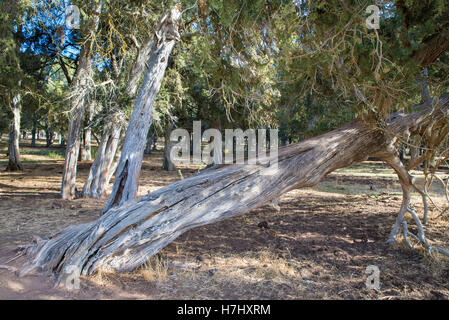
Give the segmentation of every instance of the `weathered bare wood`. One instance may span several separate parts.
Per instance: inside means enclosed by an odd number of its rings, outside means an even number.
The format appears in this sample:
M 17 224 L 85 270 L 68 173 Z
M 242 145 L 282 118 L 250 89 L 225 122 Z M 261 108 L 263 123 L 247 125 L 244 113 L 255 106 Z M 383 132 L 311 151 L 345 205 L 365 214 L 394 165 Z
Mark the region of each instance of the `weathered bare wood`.
M 112 192 L 104 209 L 104 212 L 115 206 L 123 204 L 130 200 L 134 199 L 137 193 L 138 184 L 147 134 L 152 121 L 152 115 L 155 98 L 159 91 L 167 66 L 169 57 L 176 42 L 179 38 L 178 27 L 181 17 L 180 7 L 176 4 L 161 20 L 157 26 L 146 73 L 136 101 L 135 106 L 128 127 L 123 145 L 121 156 L 116 173 Z
M 104 127 L 101 141 L 96 158 L 91 167 L 88 178 L 85 183 L 82 193 L 84 197 L 95 198 L 99 198 L 103 197 L 111 179 L 116 171 L 121 154 L 116 157 L 117 151 L 122 130 L 126 127 L 127 123 L 121 109 L 116 109 L 108 117 L 108 122 Z M 134 36 L 132 37 L 138 51 L 137 56 L 129 72 L 126 86 L 124 91 L 127 96 L 132 102 L 138 89 L 138 85 L 146 68 L 147 63 L 151 56 L 152 50 L 154 46 L 154 37 L 149 37 L 141 48 Z M 117 81 L 119 79 L 120 71 L 116 61 L 115 54 L 112 57 L 114 73 Z
M 104 131 L 98 150 L 97 155 L 93 163 L 83 189 L 83 196 L 91 198 L 100 198 L 104 197 L 111 178 L 116 168 L 114 161 L 121 136 L 123 119 L 120 119 L 120 114 L 117 113 L 113 120 L 105 126 Z
M 193 228 L 243 214 L 275 199 L 289 190 L 316 185 L 322 177 L 339 168 L 345 167 L 365 160 L 370 156 L 379 156 L 389 162 L 398 173 L 408 193 L 413 180 L 403 172 L 406 168 L 395 162 L 394 147 L 396 138 L 406 135 L 446 116 L 449 108 L 449 93 L 440 99 L 440 107 L 437 112 L 430 114 L 430 108 L 405 116 L 396 118 L 388 126 L 387 131 L 368 125 L 361 120 L 357 120 L 341 128 L 297 144 L 290 145 L 279 150 L 278 170 L 264 164 L 252 165 L 233 165 L 211 170 L 175 183 L 148 195 L 111 209 L 97 221 L 81 226 L 73 226 L 62 231 L 50 240 L 43 242 L 35 248 L 33 258 L 23 271 L 23 274 L 36 270 L 59 273 L 61 277 L 75 266 L 82 274 L 91 274 L 101 268 L 119 271 L 129 271 L 143 264 L 153 255 L 183 233 Z M 405 204 L 409 200 L 405 192 Z
M 61 197 L 64 199 L 72 199 L 76 197 L 76 182 L 77 166 L 80 147 L 80 135 L 84 110 L 84 106 L 86 99 L 90 92 L 89 88 L 93 88 L 92 77 L 92 66 L 91 55 L 93 42 L 99 23 L 99 16 L 102 6 L 102 1 L 98 1 L 95 8 L 96 13 L 88 20 L 86 32 L 86 40 L 82 45 L 77 69 L 70 86 L 71 90 L 70 95 L 70 101 L 69 124 L 67 142 L 61 187 Z

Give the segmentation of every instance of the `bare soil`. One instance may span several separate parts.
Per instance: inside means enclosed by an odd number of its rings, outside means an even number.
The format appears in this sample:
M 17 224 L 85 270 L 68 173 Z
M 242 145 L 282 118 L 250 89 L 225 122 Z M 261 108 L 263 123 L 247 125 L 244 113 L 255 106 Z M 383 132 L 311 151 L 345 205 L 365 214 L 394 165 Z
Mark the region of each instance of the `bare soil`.
M 23 264 L 23 258 L 7 263 L 15 255 L 17 245 L 31 243 L 33 236 L 48 237 L 71 224 L 80 224 L 97 219 L 106 200 L 79 199 L 66 202 L 58 198 L 63 161 L 39 156 L 26 156 L 25 171 L 20 173 L 0 172 L 0 265 L 7 264 L 11 269 L 0 268 L 0 299 L 449 299 L 449 260 L 441 257 L 430 258 L 422 249 L 410 250 L 402 243 L 391 245 L 385 243 L 401 203 L 400 190 L 395 177 L 360 176 L 338 172 L 329 176 L 315 188 L 290 191 L 279 200 L 280 213 L 267 205 L 242 216 L 189 231 L 152 258 L 145 267 L 126 274 L 110 274 L 100 273 L 92 277 L 81 277 L 81 290 L 54 289 L 54 278 L 44 275 L 36 275 L 19 278 L 14 270 Z M 180 173 L 161 171 L 161 152 L 145 157 L 139 192 L 144 194 L 196 173 L 198 168 L 185 166 Z M 449 217 L 433 218 L 426 228 L 428 238 L 436 245 L 449 245 Z M 365 283 L 367 277 L 366 268 L 371 265 L 379 266 L 381 290 L 367 290 Z M 78 187 L 81 190 L 91 163 L 83 162 L 79 164 Z M 0 149 L 0 165 L 3 170 L 6 159 L 5 152 Z M 372 164 L 373 172 L 385 169 L 381 164 Z M 422 207 L 417 197 L 414 201 L 418 208 Z M 410 220 L 411 230 L 415 230 Z

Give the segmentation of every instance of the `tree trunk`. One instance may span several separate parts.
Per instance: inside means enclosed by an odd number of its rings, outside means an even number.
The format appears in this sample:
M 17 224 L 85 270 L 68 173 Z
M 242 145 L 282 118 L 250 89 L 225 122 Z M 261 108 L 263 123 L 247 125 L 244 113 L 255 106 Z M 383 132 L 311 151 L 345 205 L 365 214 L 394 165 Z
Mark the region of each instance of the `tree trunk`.
M 107 157 L 102 153 L 100 149 L 98 154 L 100 157 L 98 161 L 94 162 L 90 170 L 89 176 L 83 189 L 83 196 L 96 198 L 103 197 L 106 189 L 117 168 L 121 153 L 114 160 L 114 156 L 117 152 L 118 143 L 111 143 L 107 141 L 113 141 L 115 136 L 119 137 L 122 130 L 126 125 L 126 122 L 121 111 L 116 111 L 110 116 L 116 124 L 120 123 L 121 126 L 113 128 L 107 125 L 103 132 L 102 140 L 104 144 L 110 147 Z M 124 91 L 126 96 L 132 101 L 137 93 L 139 82 L 145 70 L 147 63 L 151 56 L 154 45 L 154 39 L 149 37 L 142 47 L 138 45 L 138 52 L 137 57 L 128 75 L 126 87 Z M 115 72 L 117 79 L 119 76 L 119 69 Z M 107 163 L 113 161 L 109 164 Z
M 34 123 L 33 126 L 31 134 L 32 135 L 31 139 L 32 139 L 31 143 L 31 147 L 34 148 L 36 145 L 36 127 Z
M 69 200 L 76 198 L 76 181 L 77 165 L 80 147 L 80 135 L 84 110 L 84 104 L 89 92 L 88 88 L 92 87 L 92 63 L 91 58 L 92 42 L 95 37 L 96 30 L 98 29 L 99 19 L 99 15 L 93 15 L 89 22 L 86 36 L 88 40 L 84 43 L 81 49 L 78 65 L 75 76 L 73 77 L 71 85 L 71 108 L 67 141 L 61 188 L 61 195 L 63 199 Z M 95 9 L 98 14 L 101 10 L 101 0 Z
M 59 273 L 59 281 L 74 273 L 91 274 L 100 268 L 122 272 L 132 270 L 143 264 L 152 256 L 182 234 L 190 229 L 240 215 L 278 198 L 284 193 L 293 189 L 314 186 L 325 176 L 333 171 L 365 160 L 372 156 L 378 157 L 386 161 L 397 172 L 404 191 L 404 204 L 408 206 L 410 189 L 413 185 L 413 180 L 398 159 L 395 145 L 398 141 L 398 137 L 405 138 L 412 134 L 446 120 L 445 115 L 449 109 L 449 93 L 440 99 L 440 108 L 433 113 L 429 107 L 409 115 L 391 119 L 385 131 L 360 120 L 356 120 L 334 131 L 280 149 L 278 158 L 269 159 L 271 164 L 278 163 L 278 168 L 267 166 L 265 160 L 256 165 L 231 165 L 214 170 L 210 170 L 177 182 L 120 207 L 113 208 L 96 221 L 88 224 L 66 228 L 49 240 L 38 241 L 33 247 L 29 247 L 27 253 L 34 257 L 22 271 L 22 275 L 35 270 Z M 402 209 L 391 236 L 395 237 L 403 220 L 404 213 Z
M 72 103 L 75 107 L 74 111 L 70 115 L 68 134 L 63 174 L 61 189 L 61 194 L 62 198 L 68 200 L 76 198 L 76 180 L 77 166 L 81 141 L 80 140 L 80 134 L 83 111 L 83 102 L 77 99 L 79 101 Z
M 13 117 L 11 124 L 10 132 L 9 137 L 9 148 L 8 146 L 9 160 L 8 165 L 5 171 L 23 171 L 23 166 L 20 159 L 20 150 L 19 146 L 20 142 L 20 132 L 21 106 L 21 102 L 22 98 L 20 93 L 16 93 L 13 97 L 12 101 L 11 106 Z
M 59 143 L 60 147 L 65 147 L 65 143 L 64 134 L 62 130 L 60 133 L 59 139 Z
M 90 171 L 83 189 L 83 197 L 100 198 L 104 197 L 111 178 L 115 169 L 114 166 L 114 160 L 119 143 L 122 130 L 122 126 L 120 121 L 114 121 L 108 124 L 104 131 L 98 150 L 98 152 Z
M 147 142 L 144 153 L 149 156 L 152 152 L 152 151 L 156 151 L 154 147 L 157 136 L 157 134 L 155 130 L 150 129 L 149 135 L 147 141 Z
M 156 133 L 154 137 L 152 151 L 157 151 L 157 145 L 158 137 Z
M 104 213 L 114 206 L 123 204 L 130 200 L 134 199 L 137 193 L 139 178 L 147 135 L 152 121 L 153 106 L 155 98 L 159 91 L 165 72 L 171 52 L 176 42 L 179 38 L 178 30 L 181 14 L 178 4 L 168 13 L 162 18 L 156 29 L 155 38 L 150 57 L 147 70 L 135 104 L 125 137 L 120 160 L 118 166 L 113 187 L 112 192 L 104 209 Z
M 96 103 L 93 102 L 89 103 L 88 114 L 86 118 L 86 122 L 87 128 L 83 130 L 84 137 L 83 138 L 83 144 L 81 154 L 81 160 L 84 161 L 91 161 L 92 159 L 92 130 L 90 126 L 91 121 L 92 121 L 95 108 L 95 104 Z
M 168 120 L 166 120 L 165 129 L 165 134 L 164 139 L 165 137 L 164 146 L 164 156 L 162 168 L 167 171 L 173 171 L 177 170 L 175 165 L 171 160 L 170 154 L 173 146 L 173 144 L 170 140 L 170 136 L 173 129 L 173 125 L 172 121 Z
M 153 141 L 153 137 L 149 136 L 151 137 L 148 137 L 146 147 L 145 145 L 145 149 L 144 153 L 147 155 L 150 155 L 152 151 Z

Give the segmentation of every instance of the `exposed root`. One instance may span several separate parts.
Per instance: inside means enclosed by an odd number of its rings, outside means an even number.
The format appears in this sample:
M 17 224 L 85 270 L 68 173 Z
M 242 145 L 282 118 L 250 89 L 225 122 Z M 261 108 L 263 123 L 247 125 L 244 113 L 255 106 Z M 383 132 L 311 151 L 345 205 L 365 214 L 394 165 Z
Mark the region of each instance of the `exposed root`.
M 0 265 L 0 269 L 5 269 L 12 272 L 16 272 L 17 270 L 17 268 L 5 265 Z
M 393 228 L 387 241 L 387 243 L 396 242 L 396 238 L 402 226 L 402 232 L 405 242 L 410 249 L 414 249 L 420 243 L 427 251 L 430 256 L 432 256 L 432 251 L 436 251 L 449 257 L 449 252 L 442 248 L 433 246 L 429 244 L 425 236 L 423 225 L 415 210 L 410 207 L 411 192 L 414 188 L 422 196 L 424 207 L 424 222 L 428 222 L 428 212 L 427 193 L 420 190 L 416 185 L 413 178 L 397 156 L 392 156 L 384 160 L 394 169 L 398 176 L 403 190 L 403 200 L 400 211 L 396 220 L 395 226 Z M 414 220 L 418 228 L 418 234 L 414 234 L 409 231 L 405 216 L 409 212 Z M 415 240 L 413 244 L 410 242 L 409 237 Z
M 407 222 L 404 219 L 402 223 L 403 229 L 404 240 L 410 249 L 414 249 L 416 245 L 420 244 L 426 249 L 428 254 L 432 257 L 432 251 L 438 252 L 447 256 L 449 256 L 449 252 L 443 248 L 432 246 L 434 245 L 429 244 L 425 236 L 424 230 L 421 221 L 416 213 L 413 209 L 409 208 L 407 210 L 412 216 L 418 228 L 418 234 L 416 235 L 408 230 Z M 411 236 L 415 241 L 413 245 L 409 242 L 407 236 Z

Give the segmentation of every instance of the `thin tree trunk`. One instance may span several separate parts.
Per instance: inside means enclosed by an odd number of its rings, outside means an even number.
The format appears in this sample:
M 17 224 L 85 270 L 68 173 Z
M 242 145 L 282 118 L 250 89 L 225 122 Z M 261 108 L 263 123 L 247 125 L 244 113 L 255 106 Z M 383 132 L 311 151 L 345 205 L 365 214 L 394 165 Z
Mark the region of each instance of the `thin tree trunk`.
M 112 192 L 104 209 L 104 213 L 114 206 L 123 204 L 130 200 L 134 199 L 137 193 L 141 167 L 148 131 L 152 121 L 153 106 L 155 98 L 159 91 L 165 72 L 171 52 L 176 42 L 179 38 L 178 30 L 178 26 L 181 16 L 180 8 L 177 4 L 172 10 L 163 17 L 156 29 L 155 36 L 155 40 L 153 44 L 147 70 L 142 85 L 140 89 L 125 137 L 120 160 L 118 165 Z
M 122 127 L 121 123 L 117 122 L 112 122 L 105 127 L 104 133 L 99 146 L 97 155 L 92 166 L 83 189 L 83 197 L 100 198 L 104 197 L 107 188 L 114 171 L 114 160 L 121 135 Z
M 150 137 L 147 140 L 147 144 L 146 144 L 144 152 L 146 155 L 150 155 L 152 151 L 153 139 L 154 138 Z
M 82 106 L 83 102 L 78 100 L 72 104 L 76 107 L 74 111 L 70 116 L 67 143 L 65 157 L 65 161 L 63 171 L 63 175 L 61 189 L 61 195 L 63 199 L 74 199 L 76 196 L 76 179 L 78 156 L 79 158 L 80 143 L 81 143 L 79 134 L 80 134 L 82 120 L 83 110 Z
M 83 161 L 91 161 L 92 159 L 92 130 L 90 126 L 90 124 L 93 118 L 95 107 L 95 103 L 93 100 L 89 105 L 87 118 L 86 123 L 87 127 L 83 131 L 84 135 L 83 139 L 83 143 L 81 159 Z
M 107 156 L 103 155 L 100 148 L 97 157 L 100 155 L 99 160 L 94 162 L 91 167 L 88 179 L 83 189 L 83 196 L 95 198 L 103 197 L 106 189 L 117 168 L 121 153 L 116 156 L 112 164 L 108 164 L 108 160 L 113 160 L 117 152 L 118 144 L 107 142 L 113 140 L 116 135 L 120 136 L 122 129 L 126 126 L 126 122 L 121 111 L 117 110 L 110 117 L 114 123 L 121 125 L 113 129 L 107 124 L 103 132 L 102 141 L 105 145 L 111 146 Z M 132 101 L 137 93 L 139 82 L 145 70 L 147 63 L 151 56 L 154 45 L 154 39 L 149 37 L 142 47 L 138 45 L 138 52 L 137 57 L 128 75 L 126 87 L 124 91 L 126 96 Z M 116 78 L 120 77 L 120 72 L 113 62 Z M 111 61 L 115 62 L 115 55 Z
M 157 145 L 158 137 L 156 133 L 154 137 L 152 151 L 157 151 Z
M 147 142 L 144 153 L 147 155 L 150 155 L 154 150 L 154 146 L 156 137 L 156 133 L 155 131 L 150 129 L 150 132 L 148 137 Z
M 5 171 L 23 171 L 23 166 L 20 159 L 20 150 L 19 146 L 20 142 L 20 134 L 21 104 L 22 98 L 20 93 L 16 93 L 13 97 L 12 101 L 11 106 L 13 117 L 11 124 L 10 132 L 9 137 L 9 149 L 8 147 L 9 159 L 8 165 Z
M 31 143 L 31 147 L 34 148 L 36 145 L 36 130 L 37 132 L 35 124 L 33 122 L 33 126 L 31 134 L 32 135 L 31 139 L 32 139 Z
M 61 189 L 61 195 L 63 199 L 74 199 L 76 196 L 76 181 L 77 165 L 80 147 L 80 135 L 84 110 L 84 104 L 89 92 L 88 88 L 92 87 L 92 63 L 91 58 L 92 42 L 99 24 L 99 15 L 94 15 L 89 22 L 87 32 L 88 40 L 83 45 L 81 49 L 79 61 L 76 73 L 71 84 L 71 111 L 69 115 L 69 125 L 66 150 Z M 101 1 L 97 4 L 96 11 L 98 14 L 101 10 Z
M 52 130 L 49 126 L 47 122 L 46 124 L 45 132 L 46 138 L 46 147 L 49 148 L 53 143 L 53 134 Z
M 95 222 L 67 228 L 49 240 L 43 240 L 28 249 L 28 253 L 34 257 L 22 271 L 22 275 L 35 270 L 42 270 L 59 273 L 59 281 L 72 274 L 74 269 L 83 274 L 92 274 L 100 268 L 122 272 L 132 270 L 143 264 L 152 256 L 183 233 L 193 228 L 243 214 L 276 199 L 284 193 L 293 189 L 314 186 L 326 175 L 337 169 L 349 166 L 375 156 L 385 160 L 397 172 L 404 190 L 404 207 L 409 208 L 409 192 L 413 184 L 413 180 L 398 159 L 394 145 L 398 141 L 398 137 L 406 137 L 425 127 L 444 121 L 445 115 L 449 108 L 449 93 L 440 99 L 440 109 L 432 114 L 431 107 L 390 121 L 386 132 L 361 120 L 356 120 L 334 131 L 280 149 L 278 158 L 269 159 L 272 164 L 277 162 L 278 168 L 267 166 L 265 161 L 257 165 L 231 165 L 214 170 L 210 170 L 177 182 L 131 202 L 121 207 L 113 208 Z M 403 220 L 402 208 L 391 237 L 395 237 Z
M 164 153 L 164 156 L 162 168 L 167 171 L 173 171 L 177 170 L 175 165 L 171 160 L 170 154 L 173 147 L 173 143 L 170 140 L 170 136 L 173 129 L 173 125 L 172 121 L 166 119 L 165 130 Z
M 65 147 L 65 141 L 64 136 L 62 131 L 60 132 L 60 136 L 59 143 L 60 147 Z

